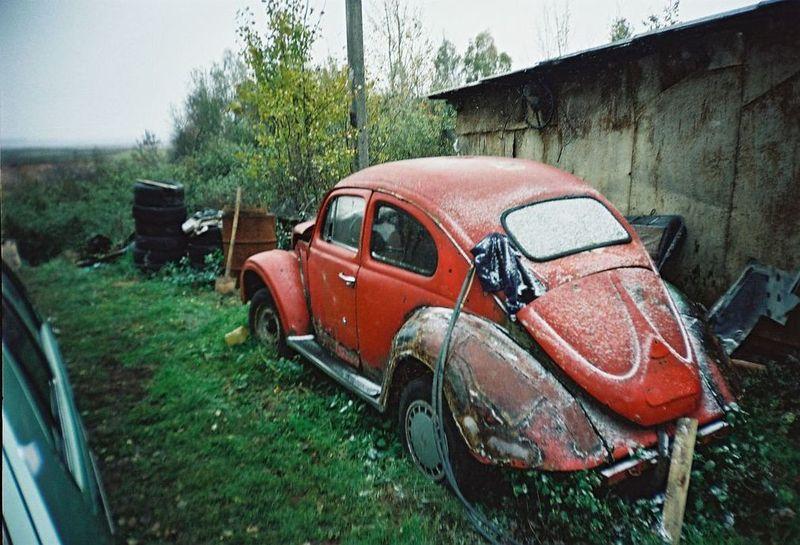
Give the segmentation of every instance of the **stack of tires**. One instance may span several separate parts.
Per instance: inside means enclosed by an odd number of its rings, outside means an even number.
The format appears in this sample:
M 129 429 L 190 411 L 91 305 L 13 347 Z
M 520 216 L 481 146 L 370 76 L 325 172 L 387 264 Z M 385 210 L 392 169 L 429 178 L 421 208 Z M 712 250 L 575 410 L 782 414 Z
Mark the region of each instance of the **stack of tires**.
M 187 216 L 184 200 L 184 190 L 182 184 L 170 182 L 137 181 L 134 186 L 134 199 L 133 212 L 136 234 L 133 253 L 134 263 L 142 270 L 149 272 L 157 271 L 167 263 L 179 261 L 185 254 L 187 242 L 181 227 Z

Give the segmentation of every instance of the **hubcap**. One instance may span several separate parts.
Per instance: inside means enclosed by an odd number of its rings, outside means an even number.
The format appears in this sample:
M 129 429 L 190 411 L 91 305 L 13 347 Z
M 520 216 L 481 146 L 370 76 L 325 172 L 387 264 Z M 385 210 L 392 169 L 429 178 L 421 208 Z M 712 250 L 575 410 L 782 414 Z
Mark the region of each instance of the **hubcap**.
M 258 310 L 256 326 L 256 332 L 257 336 L 262 343 L 271 345 L 276 343 L 278 337 L 279 325 L 274 311 L 269 305 L 264 305 Z
M 444 469 L 436 445 L 436 426 L 432 406 L 425 400 L 416 400 L 408 406 L 405 417 L 405 436 L 412 460 L 419 469 L 432 480 L 439 481 L 444 477 Z

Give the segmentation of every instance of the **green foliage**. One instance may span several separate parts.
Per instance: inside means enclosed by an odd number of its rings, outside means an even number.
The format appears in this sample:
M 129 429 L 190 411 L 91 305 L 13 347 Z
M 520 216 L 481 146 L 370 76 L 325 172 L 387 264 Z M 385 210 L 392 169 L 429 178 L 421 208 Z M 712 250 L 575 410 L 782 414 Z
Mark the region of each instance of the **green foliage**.
M 452 143 L 454 136 L 455 112 L 449 105 L 408 96 L 404 97 L 398 96 L 393 97 L 372 93 L 368 98 L 368 111 L 371 163 L 378 163 L 419 157 L 449 155 L 453 153 Z
M 40 263 L 55 256 L 68 249 L 79 251 L 94 234 L 104 234 L 116 242 L 123 242 L 133 231 L 133 220 L 131 215 L 132 185 L 137 178 L 169 178 L 170 167 L 152 154 L 152 150 L 145 146 L 134 157 L 111 159 L 99 152 L 88 160 L 58 163 L 45 170 L 22 175 L 21 179 L 12 184 L 4 184 L 2 191 L 2 225 L 3 237 L 17 239 L 22 257 L 32 263 Z
M 86 270 L 55 261 L 23 272 L 41 313 L 54 318 L 71 377 L 110 496 L 122 542 L 154 543 L 297 543 L 330 541 L 344 543 L 478 543 L 459 504 L 446 488 L 426 482 L 403 456 L 391 419 L 375 414 L 309 365 L 277 357 L 274 349 L 251 342 L 226 348 L 222 335 L 246 322 L 247 307 L 170 273 L 143 278 L 128 261 Z M 697 446 L 682 538 L 688 544 L 779 545 L 799 542 L 800 520 L 797 511 L 800 477 L 800 392 L 793 367 L 770 365 L 769 373 L 745 378 L 742 400 L 747 412 L 732 415 L 735 426 L 730 437 L 714 446 Z M 662 543 L 655 530 L 661 506 L 657 501 L 624 499 L 601 486 L 597 472 L 559 473 L 504 471 L 509 487 L 488 490 L 478 505 L 523 543 Z
M 172 148 L 173 156 L 178 159 L 203 153 L 208 146 L 213 146 L 220 138 L 241 144 L 252 139 L 247 118 L 238 114 L 235 102 L 237 89 L 246 77 L 245 67 L 242 61 L 227 50 L 221 63 L 214 63 L 208 71 L 196 70 L 192 72 L 190 90 L 181 109 L 173 112 L 174 133 L 172 140 Z
M 551 542 L 570 536 L 569 542 L 588 543 L 658 543 L 653 532 L 659 510 L 658 504 L 653 499 L 625 500 L 602 487 L 600 476 L 593 471 L 562 475 L 535 471 L 509 473 L 514 498 L 507 501 L 507 506 L 516 513 L 517 518 L 526 523 L 519 525 L 524 529 L 524 533 L 533 531 L 541 542 Z
M 642 23 L 651 31 L 656 30 L 677 24 L 680 22 L 679 17 L 679 8 L 680 0 L 667 0 L 667 3 L 663 9 L 661 15 L 655 14 L 649 15 Z
M 624 40 L 630 38 L 633 34 L 633 28 L 626 18 L 622 17 L 616 17 L 612 22 L 610 32 L 610 41 L 613 42 Z
M 178 263 L 169 263 L 160 270 L 157 274 L 163 281 L 180 286 L 190 286 L 195 287 L 211 285 L 223 272 L 223 255 L 221 251 L 216 251 L 204 257 L 204 267 L 201 269 L 194 268 L 187 257 L 183 257 Z
M 147 169 L 152 169 L 156 168 L 162 163 L 163 155 L 160 146 L 160 142 L 154 133 L 146 130 L 142 138 L 136 142 L 136 146 L 132 152 L 133 161 Z
M 350 141 L 353 135 L 348 122 L 349 94 L 346 70 L 335 66 L 315 67 L 311 65 L 311 48 L 318 34 L 318 24 L 309 22 L 314 10 L 298 0 L 269 0 L 265 5 L 267 20 L 266 32 L 261 36 L 252 21 L 245 22 L 239 31 L 245 45 L 244 56 L 251 77 L 241 85 L 238 94 L 242 109 L 253 121 L 256 146 L 247 163 L 247 176 L 258 183 L 249 191 L 249 198 L 272 203 L 290 194 L 299 203 L 317 199 L 337 181 L 349 173 L 353 155 Z
M 444 37 L 441 43 L 434 58 L 434 73 L 432 87 L 433 91 L 455 87 L 461 83 L 461 64 L 462 60 L 453 43 Z
M 443 488 L 427 483 L 402 456 L 392 425 L 345 393 L 322 374 L 297 361 L 278 358 L 274 350 L 251 341 L 227 348 L 223 334 L 247 322 L 247 310 L 235 297 L 222 298 L 211 290 L 170 283 L 161 277 L 143 278 L 127 262 L 85 270 L 58 261 L 24 272 L 39 309 L 55 320 L 63 353 L 69 363 L 70 377 L 104 478 L 121 543 L 194 545 L 200 543 L 277 544 L 329 543 L 414 545 L 427 543 L 476 544 L 476 536 L 463 519 L 457 501 Z
M 215 136 L 204 143 L 199 152 L 186 156 L 173 164 L 174 178 L 183 182 L 186 187 L 186 200 L 191 210 L 212 207 L 221 209 L 227 206 L 233 206 L 237 185 L 244 188 L 244 199 L 251 204 L 264 205 L 260 199 L 263 189 L 257 179 L 253 177 L 249 164 L 255 156 L 255 150 L 253 146 L 228 140 L 219 136 Z
M 498 52 L 494 39 L 487 30 L 478 34 L 469 44 L 463 58 L 463 73 L 465 81 L 469 83 L 494 74 L 509 71 L 511 67 L 511 58 L 506 52 Z

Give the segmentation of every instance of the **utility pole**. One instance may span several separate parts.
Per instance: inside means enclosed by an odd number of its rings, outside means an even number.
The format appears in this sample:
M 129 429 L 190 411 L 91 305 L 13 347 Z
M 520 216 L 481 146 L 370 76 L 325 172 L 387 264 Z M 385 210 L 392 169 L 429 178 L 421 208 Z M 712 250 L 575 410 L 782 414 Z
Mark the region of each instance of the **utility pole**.
M 350 123 L 357 131 L 357 155 L 355 163 L 355 170 L 366 168 L 369 164 L 366 99 L 363 38 L 362 19 L 362 5 L 361 0 L 346 0 L 347 51 L 352 99 L 350 114 Z

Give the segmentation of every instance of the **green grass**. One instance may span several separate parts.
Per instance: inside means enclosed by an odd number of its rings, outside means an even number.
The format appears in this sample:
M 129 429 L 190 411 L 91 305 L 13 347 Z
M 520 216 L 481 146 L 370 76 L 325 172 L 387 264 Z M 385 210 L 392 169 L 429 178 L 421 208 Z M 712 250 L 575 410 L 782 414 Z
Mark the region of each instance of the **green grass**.
M 461 518 L 456 502 L 439 487 L 428 485 L 401 456 L 391 425 L 307 367 L 292 361 L 276 359 L 274 353 L 251 342 L 230 348 L 223 343 L 223 334 L 246 322 L 246 310 L 235 297 L 222 299 L 209 290 L 185 288 L 161 281 L 143 279 L 125 267 L 80 271 L 63 262 L 54 262 L 25 272 L 37 303 L 56 326 L 82 411 L 100 461 L 123 544 L 131 537 L 141 543 L 173 542 L 191 544 L 216 542 L 249 543 L 424 543 L 429 542 L 466 543 L 476 539 Z
M 249 342 L 232 348 L 224 345 L 223 334 L 246 323 L 246 309 L 234 298 L 222 298 L 206 287 L 186 287 L 164 278 L 142 278 L 126 263 L 94 269 L 77 269 L 62 261 L 53 261 L 37 268 L 26 268 L 22 275 L 42 313 L 54 321 L 79 402 L 104 476 L 122 543 L 257 543 L 278 544 L 479 543 L 459 504 L 444 488 L 427 483 L 402 456 L 392 421 L 375 414 L 305 363 L 277 358 L 273 350 Z M 768 374 L 747 378 L 742 404 L 750 414 L 726 443 L 696 455 L 685 535 L 690 543 L 791 543 L 798 538 L 798 502 L 800 483 L 797 367 L 788 378 L 774 367 Z M 558 479 L 531 473 L 511 493 L 492 504 L 493 512 L 522 537 L 535 533 L 540 540 L 570 542 L 646 541 L 655 508 L 652 502 L 628 502 L 604 493 L 590 474 Z

